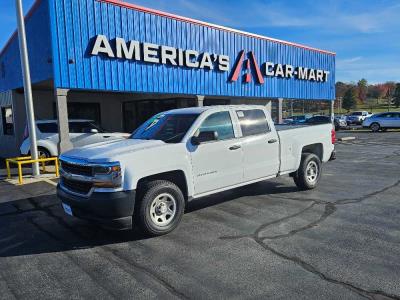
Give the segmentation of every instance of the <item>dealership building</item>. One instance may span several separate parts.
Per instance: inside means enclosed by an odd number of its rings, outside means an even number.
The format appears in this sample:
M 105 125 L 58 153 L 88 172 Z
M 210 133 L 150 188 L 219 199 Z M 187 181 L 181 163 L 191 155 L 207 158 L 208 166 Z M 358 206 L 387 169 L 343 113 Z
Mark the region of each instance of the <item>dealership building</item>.
M 182 107 L 225 104 L 261 104 L 273 111 L 273 116 L 278 120 L 282 118 L 282 102 L 286 99 L 309 101 L 321 100 L 333 103 L 335 96 L 335 54 L 331 52 L 233 29 L 114 0 L 37 0 L 25 18 L 35 114 L 37 120 L 58 119 L 61 151 L 71 147 L 68 132 L 68 119 L 89 119 L 99 123 L 106 131 L 130 132 L 157 112 Z M 13 34 L 0 53 L 0 105 L 1 111 L 0 134 L 0 158 L 17 155 L 23 138 L 26 121 L 23 82 L 17 33 Z

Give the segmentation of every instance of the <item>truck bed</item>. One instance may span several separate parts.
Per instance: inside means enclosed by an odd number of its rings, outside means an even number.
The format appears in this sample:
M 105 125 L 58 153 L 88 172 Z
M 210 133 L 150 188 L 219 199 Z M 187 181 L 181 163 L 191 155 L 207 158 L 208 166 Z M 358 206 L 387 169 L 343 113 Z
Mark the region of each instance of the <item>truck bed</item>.
M 328 123 L 327 124 L 311 125 L 275 125 L 276 130 L 280 140 L 281 162 L 281 166 L 280 171 L 283 173 L 298 169 L 299 161 L 302 152 L 302 148 L 307 145 L 320 145 L 322 154 L 321 161 L 325 162 L 329 160 L 332 151 L 331 136 L 332 124 Z

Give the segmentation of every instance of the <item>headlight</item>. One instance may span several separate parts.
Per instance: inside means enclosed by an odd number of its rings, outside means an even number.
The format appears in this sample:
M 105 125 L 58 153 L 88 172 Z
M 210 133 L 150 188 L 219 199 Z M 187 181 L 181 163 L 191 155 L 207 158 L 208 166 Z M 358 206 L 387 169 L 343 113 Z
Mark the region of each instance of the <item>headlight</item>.
M 94 187 L 103 188 L 116 188 L 121 187 L 122 181 L 121 167 L 119 163 L 106 163 L 108 164 L 103 164 L 95 166 L 93 168 L 94 177 L 93 184 Z
M 121 171 L 121 167 L 119 165 L 115 165 L 113 166 L 95 166 L 93 171 L 95 175 L 98 174 L 109 174 L 115 172 L 119 172 Z

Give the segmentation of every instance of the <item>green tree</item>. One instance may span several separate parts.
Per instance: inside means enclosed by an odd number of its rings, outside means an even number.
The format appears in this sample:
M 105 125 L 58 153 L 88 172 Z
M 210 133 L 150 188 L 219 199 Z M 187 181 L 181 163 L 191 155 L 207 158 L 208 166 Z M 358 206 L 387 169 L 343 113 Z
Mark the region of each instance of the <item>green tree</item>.
M 347 90 L 348 90 L 349 86 L 349 85 L 345 83 L 338 81 L 340 82 L 337 82 L 335 86 L 336 88 L 336 98 L 343 98 L 344 95 Z
M 357 104 L 357 89 L 354 87 L 350 87 L 345 93 L 343 97 L 342 107 L 348 111 L 350 111 L 350 109 L 355 108 Z
M 358 91 L 358 98 L 360 101 L 360 102 L 364 104 L 366 102 L 367 96 L 368 87 L 368 83 L 366 79 L 362 79 L 357 83 Z
M 397 83 L 396 86 L 393 96 L 394 105 L 398 108 L 399 106 L 400 108 L 400 83 Z

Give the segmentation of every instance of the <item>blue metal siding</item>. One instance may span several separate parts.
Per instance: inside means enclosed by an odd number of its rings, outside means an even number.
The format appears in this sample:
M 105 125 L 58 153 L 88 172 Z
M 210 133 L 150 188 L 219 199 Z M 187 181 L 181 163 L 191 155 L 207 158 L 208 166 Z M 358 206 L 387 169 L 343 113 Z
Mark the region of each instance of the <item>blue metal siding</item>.
M 26 19 L 26 29 L 28 52 L 30 63 L 31 79 L 33 84 L 35 83 L 53 78 L 53 73 L 51 60 L 52 56 L 49 20 L 49 9 L 47 0 L 40 0 L 33 9 L 30 16 Z M 3 50 L 0 56 L 0 63 L 2 71 L 0 75 L 0 91 L 6 91 L 12 89 L 18 88 L 23 86 L 23 82 L 21 68 L 18 35 L 15 33 Z
M 334 99 L 335 67 L 335 55 L 249 36 L 170 18 L 94 0 L 51 0 L 54 60 L 55 64 L 55 87 L 66 88 L 85 89 L 130 92 L 140 92 L 247 97 L 313 99 Z M 330 71 L 329 80 L 323 83 L 294 79 L 287 79 L 272 77 L 264 77 L 265 84 L 261 85 L 253 80 L 249 83 L 243 83 L 240 79 L 236 82 L 228 82 L 230 72 L 180 67 L 108 58 L 100 56 L 90 56 L 88 47 L 96 34 L 103 34 L 110 40 L 120 37 L 128 41 L 133 40 L 204 52 L 229 55 L 232 69 L 240 50 L 253 51 L 259 65 L 267 61 Z

